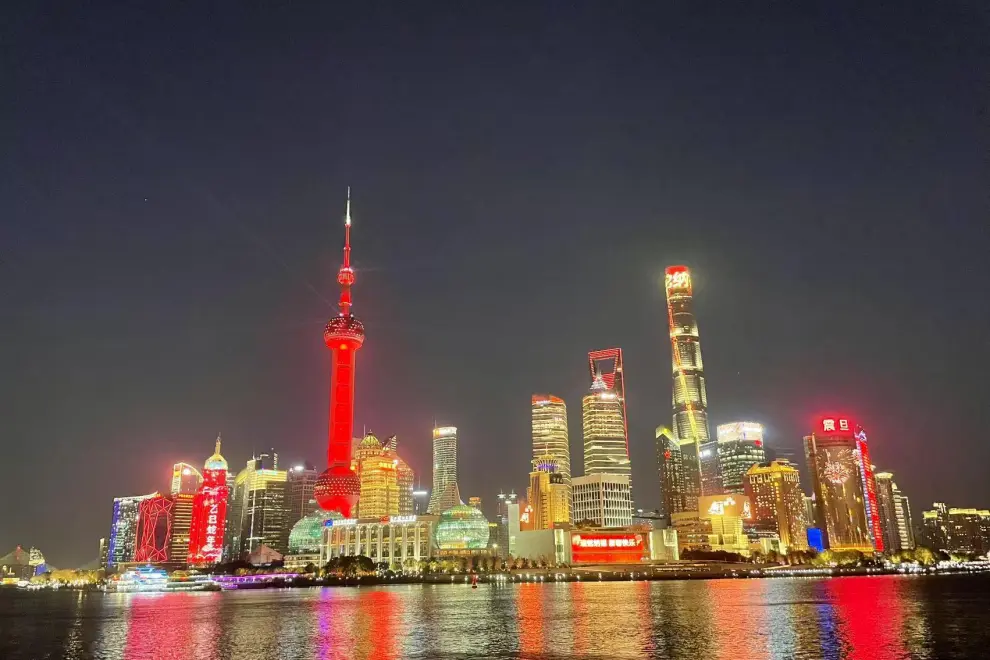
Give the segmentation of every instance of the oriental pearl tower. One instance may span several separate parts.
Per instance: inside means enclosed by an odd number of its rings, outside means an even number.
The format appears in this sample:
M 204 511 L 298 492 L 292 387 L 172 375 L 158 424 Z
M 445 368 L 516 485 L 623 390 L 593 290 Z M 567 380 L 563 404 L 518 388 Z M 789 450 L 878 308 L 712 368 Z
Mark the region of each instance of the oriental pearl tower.
M 359 478 L 351 466 L 352 456 L 355 368 L 356 353 L 364 343 L 364 326 L 351 312 L 351 287 L 355 281 L 355 274 L 350 262 L 350 191 L 348 187 L 345 221 L 345 242 L 343 250 L 343 264 L 339 270 L 337 280 L 341 288 L 339 304 L 340 313 L 328 322 L 324 331 L 324 341 L 332 353 L 328 449 L 328 467 L 318 478 L 314 488 L 314 495 L 321 508 L 327 511 L 337 511 L 346 518 L 350 518 L 355 509 L 360 493 Z

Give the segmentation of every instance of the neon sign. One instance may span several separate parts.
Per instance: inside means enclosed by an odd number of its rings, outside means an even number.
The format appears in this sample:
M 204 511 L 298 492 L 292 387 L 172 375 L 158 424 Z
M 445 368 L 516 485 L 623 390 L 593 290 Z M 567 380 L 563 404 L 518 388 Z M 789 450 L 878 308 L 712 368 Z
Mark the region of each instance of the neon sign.
M 388 522 L 392 524 L 401 524 L 412 523 L 417 520 L 417 515 L 403 515 L 401 516 L 392 516 L 388 517 Z
M 571 538 L 571 554 L 573 563 L 637 563 L 642 560 L 646 551 L 643 536 L 638 534 L 612 534 L 604 533 L 600 534 L 572 533 Z
M 846 418 L 830 418 L 823 418 L 821 422 L 822 431 L 826 433 L 843 432 L 850 432 L 852 428 L 850 421 Z
M 686 266 L 673 266 L 667 268 L 665 272 L 665 287 L 668 292 L 675 290 L 680 291 L 684 291 L 690 295 L 691 291 L 691 281 L 690 274 Z
M 353 526 L 357 524 L 357 519 L 345 519 L 337 520 L 329 519 L 324 524 L 325 527 L 335 527 Z
M 639 535 L 617 536 L 613 535 L 605 536 L 590 536 L 574 535 L 572 538 L 572 546 L 576 546 L 582 548 L 627 548 L 640 547 L 642 544 L 642 539 Z

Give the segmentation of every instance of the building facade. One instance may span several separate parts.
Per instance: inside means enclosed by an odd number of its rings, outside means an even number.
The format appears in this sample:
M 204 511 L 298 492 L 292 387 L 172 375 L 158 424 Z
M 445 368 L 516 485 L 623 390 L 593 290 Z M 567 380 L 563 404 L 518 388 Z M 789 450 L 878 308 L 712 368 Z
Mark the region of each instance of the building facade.
M 621 348 L 610 348 L 589 352 L 588 361 L 590 382 L 593 387 L 597 377 L 600 377 L 606 389 L 615 395 L 615 399 L 618 403 L 622 421 L 622 433 L 625 443 L 625 456 L 627 461 L 629 457 L 628 422 L 625 394 L 623 356 Z M 590 474 L 587 464 L 585 464 L 584 474 Z
M 567 490 L 568 509 L 567 513 L 569 519 L 571 475 L 566 405 L 562 399 L 550 394 L 534 394 L 531 399 L 533 460 L 537 460 L 544 456 L 552 458 Z
M 460 503 L 460 496 L 457 484 L 457 427 L 451 426 L 433 428 L 433 487 L 428 512 L 433 515 L 437 515 L 447 509 Z
M 534 529 L 549 529 L 556 524 L 570 522 L 570 504 L 569 500 L 570 492 L 558 470 L 555 459 L 548 455 L 533 460 L 533 469 L 530 473 L 530 484 L 527 490 L 527 500 L 533 505 Z
M 764 426 L 756 422 L 735 422 L 719 425 L 716 430 L 718 463 L 723 492 L 741 494 L 745 492 L 746 475 L 749 469 L 755 465 L 766 463 L 767 459 L 764 447 Z
M 324 565 L 332 559 L 338 557 L 363 555 L 369 557 L 376 563 L 384 563 L 400 568 L 410 567 L 408 562 L 432 558 L 437 554 L 438 548 L 435 538 L 439 516 L 423 516 L 409 515 L 366 520 L 350 519 L 327 520 L 323 529 L 323 543 L 320 555 L 320 566 Z
M 187 463 L 181 462 L 173 466 L 170 488 L 170 495 L 183 494 L 194 495 L 197 491 L 202 482 L 202 475 L 195 467 Z
M 170 558 L 174 504 L 172 496 L 167 496 L 160 493 L 156 493 L 140 501 L 138 514 L 137 541 L 135 556 L 135 561 L 158 564 L 169 564 Z
M 218 435 L 216 441 L 215 452 L 204 462 L 203 481 L 192 502 L 192 514 L 189 535 L 187 563 L 191 566 L 207 566 L 219 563 L 223 558 L 223 549 L 226 529 L 227 507 L 229 496 L 227 484 L 228 478 L 228 465 L 221 453 L 221 439 Z
M 665 270 L 665 286 L 672 357 L 673 392 L 672 397 L 674 434 L 682 450 L 686 510 L 697 510 L 697 497 L 707 493 L 702 485 L 702 451 L 711 441 L 707 413 L 707 397 L 698 326 L 693 309 L 693 290 L 690 272 L 686 266 L 671 266 Z
M 287 471 L 286 492 L 286 512 L 285 523 L 290 530 L 299 520 L 319 509 L 319 504 L 315 499 L 314 490 L 319 473 L 313 465 L 307 462 L 292 467 Z
M 237 532 L 232 539 L 233 546 L 231 556 L 237 558 L 250 553 L 263 544 L 283 554 L 287 548 L 289 528 L 285 525 L 287 471 L 277 469 L 277 459 L 264 454 L 248 460 L 246 466 L 236 477 L 232 506 L 234 513 L 230 521 L 230 525 L 236 525 Z
M 670 429 L 664 426 L 658 426 L 655 432 L 656 449 L 659 475 L 661 488 L 661 500 L 660 513 L 669 521 L 670 514 L 685 511 L 683 479 L 682 472 L 683 466 L 680 446 Z
M 883 538 L 876 535 L 870 513 L 870 492 L 875 493 L 875 484 L 872 480 L 872 469 L 867 470 L 863 463 L 869 458 L 863 456 L 865 441 L 861 444 L 852 422 L 848 418 L 828 417 L 819 422 L 814 433 L 804 438 L 805 453 L 814 489 L 816 527 L 821 529 L 825 547 L 834 550 L 855 550 L 867 553 L 883 549 Z M 879 518 L 875 517 L 876 531 L 879 531 Z M 876 511 L 875 499 L 872 510 Z
M 497 552 L 498 556 L 503 559 L 507 558 L 509 554 L 510 542 L 509 538 L 510 534 L 509 528 L 510 512 L 510 507 L 515 506 L 515 523 L 518 528 L 518 511 L 517 496 L 513 491 L 507 494 L 501 491 L 497 497 L 497 521 L 498 525 L 496 542 L 498 547 Z
M 107 563 L 108 567 L 134 562 L 138 544 L 138 521 L 139 507 L 142 501 L 157 494 L 153 493 L 145 495 L 114 498 L 111 525 L 107 553 Z
M 627 527 L 632 524 L 632 505 L 629 479 L 626 475 L 597 473 L 574 478 L 572 482 L 573 509 L 572 516 L 575 524 L 590 521 L 596 526 L 608 528 Z
M 970 508 L 951 508 L 942 503 L 935 503 L 932 510 L 924 511 L 922 520 L 926 541 L 933 549 L 949 553 L 983 555 L 990 552 L 990 510 Z
M 804 495 L 800 483 L 800 476 L 797 468 L 785 460 L 779 460 L 761 465 L 753 465 L 748 469 L 744 482 L 744 490 L 751 503 L 752 511 L 752 523 L 758 530 L 776 533 L 780 542 L 780 551 L 785 554 L 791 550 L 803 551 L 808 549 L 804 506 Z
M 582 410 L 584 461 L 584 475 L 604 474 L 625 476 L 631 483 L 631 468 L 628 454 L 622 403 L 617 392 L 613 389 L 609 389 L 601 374 L 597 374 L 588 393 L 582 398 Z

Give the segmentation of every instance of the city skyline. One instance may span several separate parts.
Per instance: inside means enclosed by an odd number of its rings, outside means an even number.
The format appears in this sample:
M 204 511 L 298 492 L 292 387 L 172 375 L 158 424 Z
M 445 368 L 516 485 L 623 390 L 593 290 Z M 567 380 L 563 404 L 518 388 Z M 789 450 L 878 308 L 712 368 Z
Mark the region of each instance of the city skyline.
M 225 17 L 222 25 L 189 6 L 148 21 L 145 9 L 71 11 L 59 22 L 32 8 L 12 18 L 14 142 L 4 156 L 0 308 L 7 334 L 0 351 L 5 446 L 13 469 L 1 488 L 14 506 L 0 528 L 0 547 L 35 544 L 58 567 L 92 560 L 115 497 L 168 491 L 169 466 L 184 460 L 198 468 L 220 428 L 229 465 L 240 469 L 251 455 L 276 446 L 285 467 L 307 460 L 324 469 L 330 356 L 318 333 L 336 307 L 342 196 L 352 184 L 358 216 L 359 315 L 370 333 L 359 360 L 354 425 L 396 433 L 409 466 L 428 484 L 434 418 L 459 427 L 459 479 L 464 497 L 522 490 L 532 454 L 529 396 L 550 391 L 566 402 L 572 444 L 577 441 L 589 349 L 623 347 L 634 496 L 646 508 L 658 506 L 654 429 L 670 425 L 670 357 L 662 269 L 686 263 L 694 274 L 695 313 L 704 335 L 710 426 L 748 419 L 765 424 L 767 445 L 800 456 L 809 418 L 840 409 L 869 428 L 871 455 L 909 497 L 916 518 L 936 500 L 957 507 L 986 506 L 990 493 L 979 466 L 990 463 L 986 341 L 986 218 L 985 51 L 978 21 L 931 7 L 865 9 L 832 34 L 816 19 L 775 6 L 754 17 L 730 8 L 716 20 L 699 17 L 694 8 L 643 6 L 622 13 L 593 8 L 564 17 L 541 8 L 483 7 L 473 16 L 399 10 L 398 19 L 359 7 Z M 939 360 L 918 349 L 939 343 Z M 72 501 L 67 521 L 52 519 Z

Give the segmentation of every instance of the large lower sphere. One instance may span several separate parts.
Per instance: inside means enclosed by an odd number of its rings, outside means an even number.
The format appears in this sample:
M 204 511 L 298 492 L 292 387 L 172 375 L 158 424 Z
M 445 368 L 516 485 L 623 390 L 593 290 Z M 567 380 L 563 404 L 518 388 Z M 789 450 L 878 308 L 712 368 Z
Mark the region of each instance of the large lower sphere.
M 351 517 L 359 499 L 360 493 L 360 481 L 355 472 L 348 465 L 336 465 L 328 468 L 319 476 L 314 486 L 314 497 L 324 511 L 337 511 L 346 518 Z

